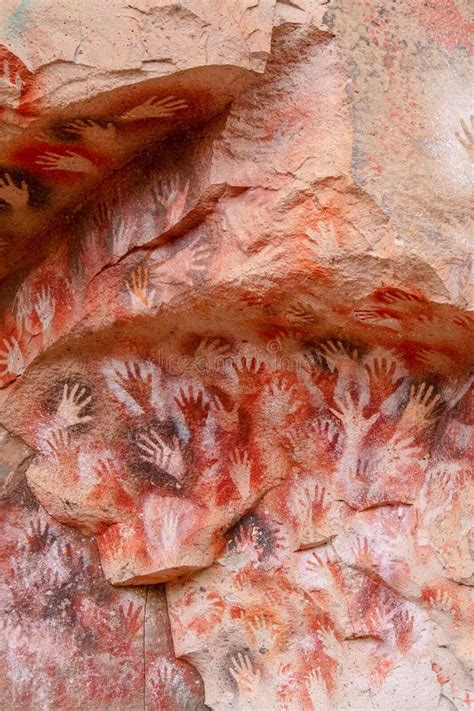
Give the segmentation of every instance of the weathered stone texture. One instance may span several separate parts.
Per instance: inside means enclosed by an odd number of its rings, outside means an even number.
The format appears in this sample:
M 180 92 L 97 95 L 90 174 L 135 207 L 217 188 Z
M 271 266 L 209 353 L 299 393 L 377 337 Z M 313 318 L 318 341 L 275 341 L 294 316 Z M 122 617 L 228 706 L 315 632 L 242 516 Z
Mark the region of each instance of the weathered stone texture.
M 438 0 L 428 3 L 202 0 L 81 3 L 7 0 L 0 28 L 0 118 L 0 446 L 2 575 L 1 709 L 17 711 L 95 709 L 307 711 L 469 709 L 473 703 L 474 560 L 472 244 L 468 237 L 473 130 L 468 105 L 470 26 L 464 1 Z

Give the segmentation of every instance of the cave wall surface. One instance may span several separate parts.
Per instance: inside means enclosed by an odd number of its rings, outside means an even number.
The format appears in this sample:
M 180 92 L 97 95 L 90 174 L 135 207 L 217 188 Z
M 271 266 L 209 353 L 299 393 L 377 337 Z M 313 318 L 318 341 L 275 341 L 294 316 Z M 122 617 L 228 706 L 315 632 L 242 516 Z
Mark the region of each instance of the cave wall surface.
M 472 194 L 474 131 L 470 85 L 472 25 L 466 0 L 320 2 L 316 0 L 80 0 L 3 0 L 0 16 L 0 596 L 0 708 L 6 711 L 138 711 L 339 711 L 470 710 L 474 704 L 474 494 Z

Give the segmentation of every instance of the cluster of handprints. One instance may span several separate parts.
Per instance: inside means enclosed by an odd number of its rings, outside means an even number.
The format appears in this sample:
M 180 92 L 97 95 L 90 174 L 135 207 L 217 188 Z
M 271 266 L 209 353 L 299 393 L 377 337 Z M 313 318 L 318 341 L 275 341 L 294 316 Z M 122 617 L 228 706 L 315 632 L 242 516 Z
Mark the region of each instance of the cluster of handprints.
M 413 379 L 395 355 L 383 350 L 362 354 L 347 344 L 326 341 L 311 353 L 320 366 L 312 369 L 308 380 L 293 381 L 286 372 L 277 374 L 274 383 L 261 389 L 258 417 L 266 434 L 274 427 L 280 433 L 280 447 L 290 453 L 292 464 L 288 479 L 267 493 L 252 513 L 240 520 L 227 534 L 227 545 L 215 564 L 204 572 L 167 586 L 175 649 L 195 662 L 203 678 L 214 708 L 273 709 L 366 708 L 368 695 L 374 709 L 387 708 L 387 699 L 396 694 L 397 702 L 418 700 L 421 707 L 436 707 L 442 694 L 460 709 L 468 708 L 474 698 L 466 670 L 472 663 L 471 633 L 474 611 L 471 587 L 474 580 L 474 492 L 472 472 L 473 429 L 469 414 L 472 403 L 472 378 L 436 384 Z M 240 473 L 252 464 L 252 453 L 228 456 L 230 470 Z M 308 418 L 308 402 L 314 414 Z
M 23 489 L 4 502 L 1 530 L 4 555 L 1 567 L 3 583 L 0 598 L 1 612 L 0 655 L 6 707 L 22 709 L 106 709 L 114 707 L 141 708 L 145 697 L 149 709 L 190 711 L 201 707 L 193 674 L 189 666 L 175 659 L 168 633 L 166 618 L 154 621 L 154 637 L 148 641 L 144 657 L 146 592 L 143 588 L 122 589 L 113 587 L 105 581 L 93 542 L 57 523 Z
M 192 532 L 212 529 L 214 565 L 177 583 L 167 584 L 175 651 L 193 658 L 209 690 L 218 685 L 216 708 L 290 708 L 296 697 L 302 709 L 348 708 L 348 694 L 372 693 L 374 708 L 382 708 L 385 696 L 409 671 L 409 694 L 427 687 L 417 682 L 428 675 L 432 695 L 443 693 L 462 709 L 471 699 L 463 665 L 470 664 L 468 630 L 472 627 L 473 605 L 470 594 L 474 571 L 473 497 L 472 474 L 473 430 L 471 421 L 472 377 L 427 381 L 414 378 L 397 354 L 381 348 L 368 352 L 342 341 L 321 341 L 305 347 L 282 336 L 277 340 L 281 359 L 272 357 L 270 346 L 255 347 L 210 337 L 196 341 L 195 363 L 226 363 L 226 368 L 197 368 L 193 374 L 170 375 L 153 357 L 100 360 L 98 372 L 60 381 L 37 431 L 37 444 L 51 472 L 57 470 L 63 495 L 77 502 L 77 490 L 86 491 L 87 506 L 111 512 L 111 520 L 97 520 L 102 527 L 123 519 L 150 515 L 148 531 L 133 529 L 137 545 L 124 551 L 141 551 L 152 565 L 161 565 L 168 554 L 177 566 L 194 541 Z M 92 444 L 100 436 L 99 413 L 105 404 L 116 411 L 120 436 L 107 447 Z M 449 647 L 458 659 L 455 675 L 442 647 Z M 77 526 L 81 505 L 69 512 L 69 522 Z M 361 664 L 359 647 L 369 653 Z M 126 449 L 118 445 L 127 432 Z

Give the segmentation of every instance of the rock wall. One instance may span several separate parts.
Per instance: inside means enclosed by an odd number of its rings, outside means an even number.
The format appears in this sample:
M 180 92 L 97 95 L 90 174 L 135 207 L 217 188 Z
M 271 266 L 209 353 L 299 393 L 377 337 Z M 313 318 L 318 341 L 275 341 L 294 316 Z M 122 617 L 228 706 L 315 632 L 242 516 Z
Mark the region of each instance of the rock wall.
M 470 23 L 464 2 L 349 3 L 207 0 L 82 3 L 8 0 L 0 31 L 0 271 L 0 442 L 2 574 L 1 708 L 16 711 L 96 709 L 307 711 L 469 709 L 473 702 L 474 545 L 472 244 L 468 235 L 473 130 L 468 105 Z

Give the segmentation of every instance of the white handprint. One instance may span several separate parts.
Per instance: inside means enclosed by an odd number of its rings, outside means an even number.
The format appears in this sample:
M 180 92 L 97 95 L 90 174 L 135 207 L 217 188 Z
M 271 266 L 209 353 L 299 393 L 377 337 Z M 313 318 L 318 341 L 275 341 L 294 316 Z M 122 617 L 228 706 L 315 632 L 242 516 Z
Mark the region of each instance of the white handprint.
M 154 429 L 151 428 L 148 435 L 142 434 L 139 436 L 137 444 L 141 452 L 140 456 L 145 461 L 155 465 L 169 474 L 179 481 L 183 479 L 185 472 L 185 467 L 181 445 L 177 437 L 173 437 L 170 446 L 165 442 Z
M 92 399 L 92 395 L 89 394 L 87 388 L 83 387 L 78 383 L 76 383 L 70 387 L 66 382 L 63 387 L 62 397 L 57 409 L 56 416 L 63 426 L 67 427 L 86 422 L 92 419 L 92 415 L 83 414 L 83 410 L 88 406 Z
M 354 441 L 361 441 L 364 436 L 368 433 L 379 417 L 379 413 L 375 413 L 371 416 L 367 418 L 363 415 L 363 408 L 360 402 L 356 402 L 349 392 L 343 400 L 334 399 L 338 409 L 330 408 L 330 411 L 341 421 L 345 431 L 347 440 Z
M 294 415 L 303 404 L 297 395 L 296 387 L 282 378 L 265 386 L 263 390 L 264 406 L 265 414 L 268 420 L 276 424 L 284 422 L 288 416 Z
M 250 492 L 251 470 L 251 464 L 248 453 L 236 450 L 231 454 L 231 476 L 238 490 L 241 497 L 245 500 L 248 496 Z
M 187 101 L 171 96 L 159 99 L 155 96 L 149 98 L 141 104 L 134 107 L 123 113 L 120 117 L 122 120 L 131 121 L 150 118 L 168 118 L 173 117 L 176 112 L 187 108 Z
M 211 402 L 211 410 L 215 415 L 216 420 L 219 427 L 228 432 L 234 431 L 238 425 L 238 403 L 234 403 L 230 409 L 227 409 L 219 397 L 215 396 Z
M 156 671 L 156 675 L 158 683 L 165 687 L 169 693 L 174 694 L 178 692 L 182 683 L 182 679 L 178 669 L 168 660 L 164 660 Z
M 276 639 L 276 625 L 263 614 L 258 614 L 251 618 L 249 622 L 250 632 L 252 638 L 257 647 L 260 649 L 270 650 L 274 646 Z
M 17 340 L 16 338 L 12 337 L 10 341 L 3 339 L 3 349 L 0 350 L 0 366 L 2 366 L 3 374 L 9 374 L 17 376 L 21 375 L 25 368 L 25 363 L 24 358 Z
M 179 528 L 181 517 L 182 516 L 172 509 L 165 512 L 162 520 L 162 524 L 160 532 L 160 539 L 162 547 L 166 550 L 170 550 L 171 551 L 175 549 L 177 544 Z
M 110 223 L 107 229 L 107 234 L 112 243 L 113 256 L 122 256 L 129 250 L 131 235 L 124 220 L 120 215 L 116 214 L 112 217 L 109 216 Z
M 183 187 L 180 187 L 180 177 L 176 175 L 167 181 L 163 181 L 158 187 L 153 190 L 153 195 L 155 202 L 159 204 L 165 210 L 166 218 L 165 230 L 177 224 L 184 211 L 187 197 L 190 185 L 190 180 L 185 181 Z
M 55 309 L 55 300 L 51 294 L 51 290 L 49 286 L 46 286 L 41 288 L 34 306 L 35 311 L 45 331 L 49 328 L 54 317 Z
M 0 105 L 6 107 L 17 110 L 20 104 L 22 88 L 22 80 L 20 75 L 18 74 L 13 78 L 10 65 L 7 59 L 3 60 L 3 75 L 0 74 Z

